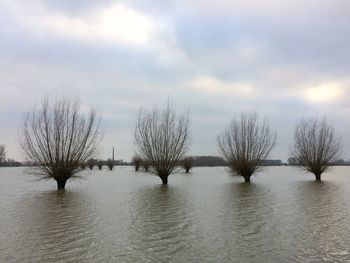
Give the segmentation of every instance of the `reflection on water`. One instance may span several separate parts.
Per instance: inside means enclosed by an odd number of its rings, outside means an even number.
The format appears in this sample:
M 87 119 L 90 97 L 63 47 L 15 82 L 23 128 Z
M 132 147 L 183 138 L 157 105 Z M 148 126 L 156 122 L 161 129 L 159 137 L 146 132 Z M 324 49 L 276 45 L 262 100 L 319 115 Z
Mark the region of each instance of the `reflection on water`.
M 129 168 L 116 168 L 113 172 L 101 171 L 92 171 L 86 180 L 69 182 L 66 192 L 47 191 L 52 185 L 48 182 L 37 182 L 26 180 L 27 176 L 18 169 L 0 170 L 2 198 L 0 200 L 0 262 L 262 262 L 350 262 L 350 180 L 347 176 L 350 169 L 342 167 L 334 169 L 332 174 L 324 176 L 325 181 L 319 183 L 288 167 L 280 167 L 270 168 L 253 179 L 251 184 L 242 183 L 240 179 L 229 176 L 221 168 L 195 168 L 190 176 L 179 174 L 171 176 L 169 186 L 161 186 L 158 179 L 145 173 L 136 174 Z
M 349 208 L 339 195 L 339 191 L 341 184 L 326 181 L 322 182 L 308 182 L 298 182 L 295 194 L 297 201 L 298 211 L 295 215 L 295 222 L 299 227 L 298 235 L 296 236 L 299 241 L 297 254 L 301 259 L 311 259 L 315 262 L 327 261 L 330 262 L 343 262 L 350 259 L 350 248 L 348 243 L 349 237 Z
M 259 184 L 235 183 L 231 183 L 224 187 L 225 191 L 222 193 L 226 195 L 223 196 L 224 204 L 222 208 L 225 220 L 225 223 L 222 230 L 225 238 L 225 241 L 234 252 L 235 250 L 235 254 L 240 255 L 242 251 L 246 251 L 240 256 L 242 261 L 245 258 L 256 259 L 256 261 L 265 257 L 265 253 L 272 253 L 270 244 L 266 243 L 266 240 L 270 239 L 272 234 L 273 234 L 268 227 L 268 223 L 270 219 L 272 210 L 270 198 L 268 189 Z M 245 239 L 245 243 L 241 241 Z M 259 246 L 259 250 L 255 249 Z M 227 231 L 228 228 L 232 231 Z
M 16 230 L 15 235 L 19 237 L 13 245 L 18 248 L 12 258 L 17 258 L 17 262 L 56 262 L 59 260 L 63 262 L 75 262 L 78 260 L 88 260 L 93 258 L 96 241 L 94 238 L 95 224 L 94 220 L 95 216 L 89 205 L 89 196 L 81 192 L 40 192 L 27 195 L 21 200 L 11 216 L 15 222 Z
M 183 253 L 191 247 L 191 242 L 188 228 L 191 222 L 188 213 L 186 198 L 179 188 L 157 185 L 156 186 L 140 190 L 135 197 L 135 216 L 132 223 L 134 225 L 135 237 L 135 245 L 140 253 L 141 258 L 149 262 L 156 262 L 158 255 L 162 255 L 163 260 L 170 261 L 176 260 L 175 254 Z

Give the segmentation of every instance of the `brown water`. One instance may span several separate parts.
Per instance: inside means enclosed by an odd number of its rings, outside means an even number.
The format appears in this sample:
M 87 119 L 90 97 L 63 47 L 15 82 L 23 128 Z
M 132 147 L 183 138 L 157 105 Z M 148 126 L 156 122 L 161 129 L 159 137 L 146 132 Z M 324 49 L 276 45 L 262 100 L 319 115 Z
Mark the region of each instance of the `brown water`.
M 229 176 L 223 168 L 195 168 L 190 175 L 178 174 L 169 176 L 169 187 L 161 187 L 159 178 L 143 173 L 134 173 L 131 167 L 119 167 L 112 171 L 86 171 L 84 179 L 68 181 L 66 193 L 56 193 L 54 181 L 37 181 L 22 168 L 0 168 L 0 183 L 0 262 L 270 262 L 350 262 L 350 167 L 337 167 L 323 177 L 324 181 L 320 183 L 315 182 L 312 177 L 292 167 L 271 167 L 254 177 L 251 184 L 242 183 L 242 178 Z

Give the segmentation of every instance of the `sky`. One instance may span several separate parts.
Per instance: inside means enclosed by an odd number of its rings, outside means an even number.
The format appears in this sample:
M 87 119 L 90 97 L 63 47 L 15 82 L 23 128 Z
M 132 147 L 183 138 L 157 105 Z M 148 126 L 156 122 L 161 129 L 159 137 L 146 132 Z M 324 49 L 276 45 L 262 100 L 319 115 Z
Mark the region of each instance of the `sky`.
M 271 158 L 287 160 L 293 140 L 293 131 L 299 120 L 310 117 L 327 118 L 343 141 L 343 158 L 349 160 L 350 154 L 350 1 L 346 0 L 263 0 L 215 0 L 171 0 L 167 1 L 141 0 L 120 1 L 116 0 L 41 0 L 0 0 L 0 144 L 6 144 L 8 158 L 23 160 L 17 140 L 19 127 L 24 113 L 40 103 L 41 98 L 46 95 L 68 94 L 80 97 L 83 110 L 92 107 L 101 113 L 104 132 L 99 158 L 110 158 L 112 145 L 116 150 L 116 159 L 130 160 L 136 151 L 133 142 L 133 136 L 137 113 L 140 107 L 163 106 L 170 97 L 179 113 L 189 110 L 191 122 L 191 147 L 189 155 L 217 155 L 216 137 L 235 118 L 239 117 L 242 112 L 256 111 L 261 119 L 266 118 L 271 126 L 277 133 L 277 144 L 271 154 Z

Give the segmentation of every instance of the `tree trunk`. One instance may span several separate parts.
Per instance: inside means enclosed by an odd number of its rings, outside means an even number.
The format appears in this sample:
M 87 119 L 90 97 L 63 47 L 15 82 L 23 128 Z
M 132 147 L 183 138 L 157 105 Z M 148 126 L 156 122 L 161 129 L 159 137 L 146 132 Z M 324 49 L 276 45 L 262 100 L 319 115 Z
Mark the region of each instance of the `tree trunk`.
M 315 174 L 316 181 L 320 181 L 321 179 L 321 174 Z
M 248 175 L 244 175 L 245 182 L 250 182 L 250 177 L 252 176 Z
M 189 173 L 190 168 L 186 168 L 186 173 Z
M 65 188 L 66 183 L 67 179 L 65 178 L 58 178 L 57 180 L 56 178 L 57 184 L 57 190 L 64 190 Z
M 168 176 L 167 175 L 165 176 L 160 176 L 161 180 L 162 180 L 162 184 L 165 185 L 169 184 L 168 183 Z

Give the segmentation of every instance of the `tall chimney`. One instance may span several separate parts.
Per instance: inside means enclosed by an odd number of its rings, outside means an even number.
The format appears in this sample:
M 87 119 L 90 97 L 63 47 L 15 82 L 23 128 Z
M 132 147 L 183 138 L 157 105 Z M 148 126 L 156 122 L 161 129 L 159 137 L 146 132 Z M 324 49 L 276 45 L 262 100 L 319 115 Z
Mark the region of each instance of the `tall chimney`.
M 114 147 L 112 147 L 112 160 L 114 164 Z

